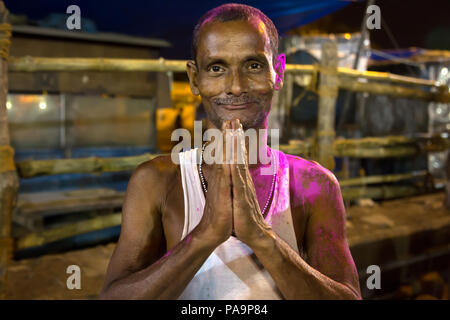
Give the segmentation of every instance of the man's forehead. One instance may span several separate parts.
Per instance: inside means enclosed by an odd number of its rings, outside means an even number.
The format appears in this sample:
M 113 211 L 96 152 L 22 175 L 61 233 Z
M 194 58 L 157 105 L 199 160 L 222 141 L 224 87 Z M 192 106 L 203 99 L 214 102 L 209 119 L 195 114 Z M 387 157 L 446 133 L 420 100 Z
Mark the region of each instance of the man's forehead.
M 222 22 L 215 22 L 205 25 L 202 29 L 199 37 L 198 46 L 198 56 L 211 56 L 226 55 L 238 53 L 243 56 L 251 54 L 267 54 L 271 55 L 270 40 L 267 34 L 265 23 L 258 19 L 254 19 L 251 21 L 246 21 L 242 20 Z

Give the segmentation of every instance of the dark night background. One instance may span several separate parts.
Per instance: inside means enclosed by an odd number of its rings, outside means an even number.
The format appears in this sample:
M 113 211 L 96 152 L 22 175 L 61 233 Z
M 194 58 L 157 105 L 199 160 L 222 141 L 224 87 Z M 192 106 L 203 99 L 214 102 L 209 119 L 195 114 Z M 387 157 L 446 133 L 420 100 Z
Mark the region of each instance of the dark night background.
M 227 1 L 198 1 L 162 0 L 152 1 L 136 0 L 132 1 L 44 0 L 38 1 L 20 0 L 5 0 L 5 4 L 13 15 L 26 15 L 28 23 L 34 24 L 46 18 L 51 13 L 66 15 L 66 8 L 73 3 L 81 7 L 81 15 L 94 21 L 98 32 L 113 32 L 145 37 L 162 38 L 172 43 L 173 47 L 162 52 L 163 57 L 184 59 L 189 57 L 190 35 L 197 19 L 208 10 Z M 381 9 L 382 21 L 382 29 L 371 31 L 372 48 L 381 49 L 420 47 L 430 49 L 450 49 L 450 0 L 411 1 L 397 0 L 380 0 L 375 2 Z M 241 1 L 250 5 L 256 6 L 273 19 L 281 34 L 299 32 L 294 28 L 308 24 L 307 28 L 314 28 L 323 33 L 359 32 L 367 1 L 315 1 L 306 0 L 293 3 L 289 1 Z M 393 36 L 389 38 L 389 31 Z

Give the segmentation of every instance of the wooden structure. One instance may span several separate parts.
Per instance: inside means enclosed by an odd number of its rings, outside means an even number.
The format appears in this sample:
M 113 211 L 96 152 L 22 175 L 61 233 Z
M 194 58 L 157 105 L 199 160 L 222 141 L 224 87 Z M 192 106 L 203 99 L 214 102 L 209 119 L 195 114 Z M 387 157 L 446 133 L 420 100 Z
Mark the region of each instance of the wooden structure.
M 43 57 L 54 59 L 62 56 L 76 63 L 77 58 L 85 58 L 89 59 L 99 57 L 121 59 L 125 58 L 140 59 L 157 59 L 159 55 L 159 49 L 171 46 L 168 42 L 156 39 L 141 38 L 108 33 L 97 33 L 93 34 L 30 26 L 13 25 L 12 30 L 12 35 L 10 53 L 11 57 L 20 57 L 28 55 Z M 82 94 L 94 94 L 123 95 L 142 98 L 155 96 L 157 85 L 156 73 L 150 72 L 119 72 L 122 70 L 103 70 L 99 72 L 95 70 L 78 70 L 75 74 L 69 68 L 61 70 L 37 71 L 32 73 L 25 71 L 18 71 L 10 74 L 9 79 L 10 84 L 9 91 L 14 92 L 42 93 L 44 91 L 49 93 Z M 119 76 L 122 81 L 116 81 Z
M 436 85 L 431 81 L 374 72 L 361 72 L 337 67 L 336 44 L 331 42 L 323 45 L 323 59 L 319 66 L 287 65 L 286 72 L 290 80 L 319 92 L 318 135 L 315 140 L 308 143 L 297 143 L 281 146 L 281 149 L 293 154 L 308 155 L 332 170 L 334 156 L 370 157 L 388 157 L 409 156 L 435 148 L 448 148 L 448 142 L 427 140 L 424 148 L 423 141 L 401 137 L 371 138 L 356 140 L 334 140 L 334 112 L 338 88 L 350 90 L 433 101 L 450 102 L 449 87 Z M 186 61 L 169 61 L 162 59 L 143 59 L 30 57 L 10 57 L 8 65 L 5 54 L 0 63 L 0 246 L 0 288 L 12 247 L 12 241 L 10 236 L 11 218 L 18 185 L 17 172 L 21 178 L 62 173 L 105 172 L 128 170 L 155 156 L 149 154 L 136 157 L 103 159 L 99 158 L 74 159 L 35 160 L 18 163 L 16 172 L 12 149 L 9 145 L 5 103 L 7 87 L 7 69 L 13 77 L 19 75 L 23 77 L 33 72 L 119 72 L 137 71 L 148 72 L 186 72 Z M 24 248 L 43 244 L 80 233 L 120 224 L 120 214 L 116 213 L 52 230 L 46 230 L 31 234 L 17 240 L 15 248 Z M 388 197 L 414 194 L 412 188 L 379 188 L 351 189 L 343 192 L 344 198 L 353 199 L 364 196 L 383 196 Z M 344 185 L 353 186 L 423 177 L 424 173 L 418 174 L 369 177 L 340 182 Z M 8 26 L 2 23 L 2 49 L 9 36 Z
M 315 158 L 324 166 L 331 170 L 334 168 L 334 158 L 333 153 L 328 150 L 332 150 L 335 133 L 334 128 L 336 100 L 338 95 L 337 74 L 338 57 L 337 54 L 337 45 L 335 41 L 330 41 L 322 44 L 322 59 L 319 68 L 321 77 L 318 90 L 319 98 L 318 113 L 317 130 L 316 134 L 317 138 L 316 149 L 316 154 Z
M 0 1 L 0 300 L 3 296 L 7 273 L 6 272 L 9 260 L 11 259 L 13 250 L 13 241 L 11 235 L 11 226 L 13 207 L 17 196 L 18 186 L 18 178 L 14 163 L 14 152 L 10 145 L 10 141 L 8 129 L 6 102 L 6 97 L 8 89 L 8 65 L 7 61 L 9 53 L 10 39 L 11 33 L 10 26 L 7 22 L 8 12 L 4 5 L 3 1 Z

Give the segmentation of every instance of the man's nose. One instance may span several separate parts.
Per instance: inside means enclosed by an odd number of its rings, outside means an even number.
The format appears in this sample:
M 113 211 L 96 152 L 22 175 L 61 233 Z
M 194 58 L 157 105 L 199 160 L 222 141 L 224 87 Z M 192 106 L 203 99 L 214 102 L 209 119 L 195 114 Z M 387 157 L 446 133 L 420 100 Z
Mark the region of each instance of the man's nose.
M 232 71 L 234 72 L 230 73 L 230 77 L 228 83 L 227 94 L 231 94 L 235 96 L 239 96 L 243 93 L 247 93 L 247 82 L 243 75 L 238 71 Z

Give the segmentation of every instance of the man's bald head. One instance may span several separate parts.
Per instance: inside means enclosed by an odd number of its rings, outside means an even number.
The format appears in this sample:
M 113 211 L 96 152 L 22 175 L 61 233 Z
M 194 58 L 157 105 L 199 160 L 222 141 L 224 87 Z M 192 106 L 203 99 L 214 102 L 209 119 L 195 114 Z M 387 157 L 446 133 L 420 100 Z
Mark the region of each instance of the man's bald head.
M 241 4 L 229 3 L 231 4 L 225 4 L 210 10 L 201 17 L 194 29 L 192 44 L 192 48 L 191 48 L 193 60 L 196 62 L 199 37 L 200 32 L 203 26 L 210 23 L 218 22 L 240 21 L 238 20 L 246 21 L 259 20 L 263 22 L 263 26 L 269 38 L 270 44 L 274 60 L 278 53 L 278 32 L 272 21 L 263 13 L 260 10 L 250 6 Z

